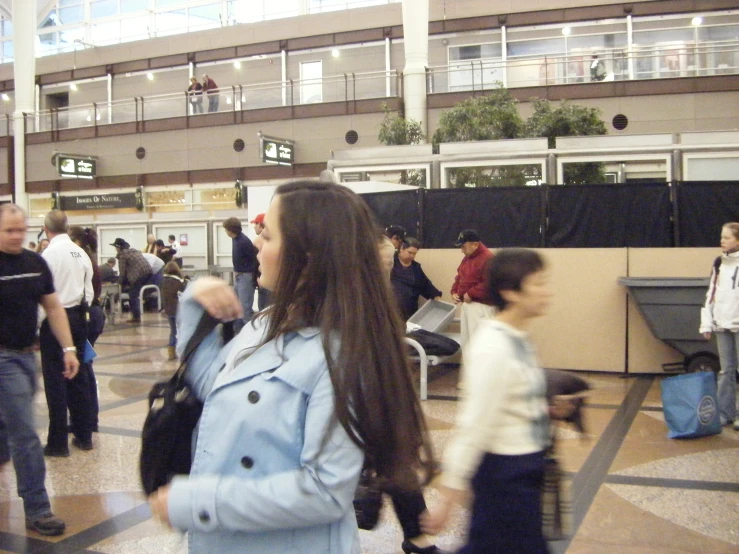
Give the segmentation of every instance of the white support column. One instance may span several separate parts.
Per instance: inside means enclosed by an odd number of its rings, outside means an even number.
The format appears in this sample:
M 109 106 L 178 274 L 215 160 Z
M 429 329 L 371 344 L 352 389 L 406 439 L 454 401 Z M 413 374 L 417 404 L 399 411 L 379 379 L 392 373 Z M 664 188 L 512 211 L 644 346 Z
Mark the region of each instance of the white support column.
M 35 108 L 35 59 L 34 46 L 36 35 L 36 2 L 30 2 L 26 0 L 13 0 L 14 56 L 15 107 L 14 116 L 14 158 L 15 170 L 14 201 L 25 210 L 29 211 L 28 196 L 26 190 L 25 129 L 25 122 L 23 113 L 33 113 Z
M 385 41 L 385 59 L 386 81 L 386 92 L 385 96 L 390 98 L 391 94 L 391 45 L 390 38 L 386 36 Z
M 628 72 L 628 79 L 633 81 L 634 77 L 634 71 L 633 48 L 633 24 L 632 17 L 629 13 L 626 20 L 627 24 L 627 50 Z
M 281 52 L 281 67 L 282 89 L 282 106 L 288 106 L 287 97 L 288 88 L 287 77 L 287 53 L 284 49 Z
M 508 87 L 507 73 L 508 73 L 507 54 L 507 29 L 505 25 L 501 25 L 501 58 L 503 66 L 502 70 L 503 78 L 503 87 L 506 88 Z
M 405 65 L 403 78 L 404 90 L 405 115 L 407 119 L 412 119 L 420 123 L 423 134 L 427 136 L 427 125 L 426 108 L 427 104 L 426 89 L 426 69 L 428 65 L 428 36 L 429 14 L 429 0 L 403 0 L 402 5 L 404 41 L 405 53 Z
M 112 103 L 113 99 L 113 77 L 111 73 L 107 73 L 107 93 L 108 115 L 108 123 L 111 124 L 113 123 L 113 115 L 112 113 L 113 107 Z

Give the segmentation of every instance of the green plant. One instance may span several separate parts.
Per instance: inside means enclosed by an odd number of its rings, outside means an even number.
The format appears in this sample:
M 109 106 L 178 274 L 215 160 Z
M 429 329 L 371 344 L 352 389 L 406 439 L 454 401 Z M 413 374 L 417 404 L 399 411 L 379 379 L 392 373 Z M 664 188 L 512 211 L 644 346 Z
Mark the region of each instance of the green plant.
M 468 99 L 456 105 L 442 114 L 432 140 L 435 147 L 442 142 L 462 142 L 517 138 L 520 134 L 524 123 L 518 112 L 517 102 L 506 88 L 497 88 L 483 96 Z
M 387 104 L 383 104 L 385 116 L 380 125 L 380 131 L 378 135 L 378 140 L 386 146 L 419 144 L 425 140 L 421 125 L 418 121 L 407 119 L 398 114 L 391 113 L 388 108 Z M 400 183 L 418 187 L 426 187 L 425 172 L 418 170 L 402 170 L 400 177 Z
M 385 103 L 383 105 L 385 116 L 383 120 L 380 124 L 380 131 L 378 135 L 378 140 L 383 144 L 387 146 L 420 144 L 425 139 L 420 123 L 411 119 L 405 119 L 402 115 L 391 113 Z
M 556 137 L 606 135 L 607 131 L 605 124 L 600 117 L 601 111 L 596 108 L 589 108 L 564 101 L 554 107 L 548 100 L 536 99 L 533 102 L 534 113 L 526 121 L 522 134 L 527 137 L 547 137 L 549 148 L 554 148 L 556 144 Z M 595 184 L 605 182 L 604 164 L 599 162 L 577 162 L 564 164 L 564 184 Z

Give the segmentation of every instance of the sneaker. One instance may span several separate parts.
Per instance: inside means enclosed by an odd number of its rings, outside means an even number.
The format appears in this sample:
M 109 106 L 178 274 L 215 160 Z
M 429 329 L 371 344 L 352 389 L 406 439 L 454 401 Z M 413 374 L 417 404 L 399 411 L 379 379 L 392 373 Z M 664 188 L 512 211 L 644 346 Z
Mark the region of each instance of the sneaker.
M 49 457 L 69 457 L 70 453 L 68 448 L 54 448 L 47 444 L 44 448 L 43 452 L 44 456 Z
M 66 528 L 64 521 L 57 517 L 53 513 L 49 512 L 45 514 L 34 518 L 26 518 L 26 528 L 32 530 L 33 530 L 42 535 L 49 536 L 54 536 L 63 534 Z
M 739 420 L 735 420 L 733 423 L 733 428 L 735 431 L 739 431 Z
M 75 437 L 72 440 L 72 445 L 79 449 L 84 451 L 88 451 L 93 449 L 93 445 L 91 440 L 87 441 L 83 441 Z

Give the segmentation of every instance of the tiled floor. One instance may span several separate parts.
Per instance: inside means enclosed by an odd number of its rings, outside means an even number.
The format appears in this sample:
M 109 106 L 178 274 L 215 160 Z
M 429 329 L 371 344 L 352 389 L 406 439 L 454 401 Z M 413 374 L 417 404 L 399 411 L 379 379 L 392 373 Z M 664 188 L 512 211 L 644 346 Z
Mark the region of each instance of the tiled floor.
M 585 554 L 603 553 L 634 554 L 739 554 L 739 433 L 725 429 L 721 435 L 690 441 L 668 440 L 661 410 L 658 378 L 591 374 L 585 375 L 593 388 L 587 410 L 588 437 L 584 440 L 565 427 L 560 430 L 560 448 L 563 465 L 572 481 L 575 533 L 572 540 L 551 544 L 552 553 Z M 45 538 L 25 530 L 21 502 L 16 496 L 12 463 L 0 468 L 0 553 L 48 553 L 170 554 L 186 552 L 186 539 L 153 523 L 139 486 L 137 472 L 140 430 L 146 413 L 146 395 L 153 382 L 170 375 L 176 365 L 165 361 L 168 327 L 163 317 L 149 313 L 141 326 L 109 325 L 98 343 L 95 367 L 99 383 L 101 408 L 100 433 L 94 436 L 95 450 L 86 453 L 73 448 L 70 458 L 47 460 L 47 484 L 55 512 L 66 520 L 69 530 L 60 538 Z M 430 400 L 423 404 L 438 453 L 448 441 L 456 409 L 456 367 L 443 366 L 430 369 Z M 379 525 L 373 532 L 361 532 L 364 554 L 399 554 L 401 535 L 390 505 L 386 505 Z M 463 542 L 467 513 L 459 507 L 449 530 L 436 539 L 439 546 L 452 549 Z M 45 441 L 46 408 L 42 393 L 35 398 L 39 431 Z M 438 494 L 432 485 L 426 492 L 427 502 L 433 506 Z

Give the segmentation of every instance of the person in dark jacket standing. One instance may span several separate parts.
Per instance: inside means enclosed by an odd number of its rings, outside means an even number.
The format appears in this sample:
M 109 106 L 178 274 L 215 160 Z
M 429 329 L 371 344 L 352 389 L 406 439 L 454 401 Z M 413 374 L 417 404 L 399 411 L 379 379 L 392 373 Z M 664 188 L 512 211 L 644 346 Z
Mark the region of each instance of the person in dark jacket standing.
M 208 112 L 217 112 L 219 107 L 219 90 L 215 81 L 207 75 L 203 75 L 203 81 L 202 90 L 208 98 Z
M 415 259 L 421 245 L 419 241 L 412 237 L 407 237 L 400 242 L 400 247 L 394 258 L 394 262 L 391 277 L 391 281 L 403 318 L 407 321 L 418 309 L 418 297 L 422 296 L 427 299 L 438 299 L 443 293 L 435 287 L 426 275 L 421 266 Z
M 191 85 L 187 88 L 190 103 L 192 107 L 192 113 L 194 114 L 203 113 L 203 87 L 194 76 L 190 78 Z
M 179 293 L 184 291 L 187 283 L 183 277 L 179 267 L 175 262 L 168 262 L 163 270 L 164 274 L 162 281 L 162 296 L 163 310 L 167 316 L 170 327 L 170 333 L 168 345 L 168 361 L 173 361 L 177 359 L 176 353 L 177 337 L 176 317 L 179 303 Z
M 139 293 L 141 289 L 150 279 L 152 275 L 151 266 L 144 257 L 142 253 L 135 249 L 131 248 L 129 244 L 122 238 L 117 238 L 111 245 L 116 248 L 119 265 L 119 282 L 123 285 L 129 284 L 129 302 L 132 317 L 126 323 L 141 323 L 141 308 L 139 300 Z
M 257 258 L 258 250 L 251 241 L 242 231 L 241 221 L 235 217 L 231 217 L 222 222 L 227 235 L 233 240 L 232 258 L 234 269 L 234 288 L 243 308 L 243 320 L 236 323 L 234 331 L 238 333 L 246 322 L 250 320 L 254 313 L 253 308 L 255 288 L 253 275 L 258 265 Z

